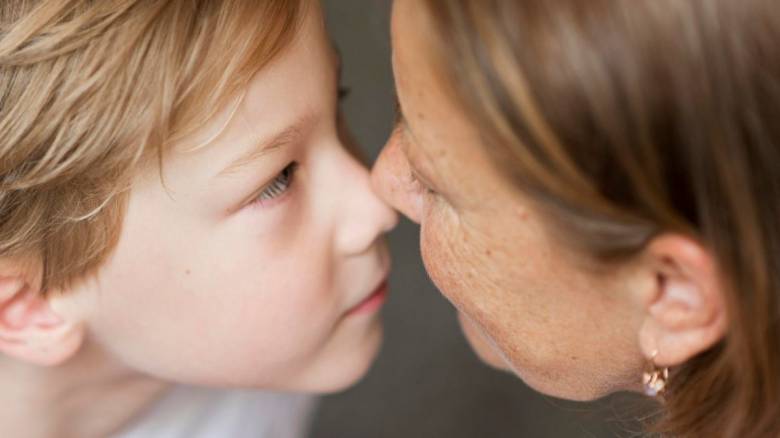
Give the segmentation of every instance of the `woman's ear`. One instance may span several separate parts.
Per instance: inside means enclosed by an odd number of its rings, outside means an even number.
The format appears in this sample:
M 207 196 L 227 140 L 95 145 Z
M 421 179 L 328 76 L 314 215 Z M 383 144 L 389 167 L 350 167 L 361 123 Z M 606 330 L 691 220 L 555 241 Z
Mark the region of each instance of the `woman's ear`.
M 65 362 L 77 352 L 83 343 L 85 329 L 82 324 L 78 324 L 68 321 L 56 313 L 40 289 L 40 282 L 36 275 L 30 274 L 23 264 L 3 259 L 0 263 L 0 352 L 18 360 L 42 366 L 53 366 Z
M 724 292 L 716 265 L 709 251 L 692 238 L 675 234 L 664 234 L 654 239 L 645 250 L 645 274 L 653 277 L 651 290 L 644 296 L 643 303 L 645 316 L 640 331 L 640 345 L 645 356 L 652 359 L 657 366 L 668 367 L 679 365 L 713 346 L 723 338 L 727 329 L 728 317 Z

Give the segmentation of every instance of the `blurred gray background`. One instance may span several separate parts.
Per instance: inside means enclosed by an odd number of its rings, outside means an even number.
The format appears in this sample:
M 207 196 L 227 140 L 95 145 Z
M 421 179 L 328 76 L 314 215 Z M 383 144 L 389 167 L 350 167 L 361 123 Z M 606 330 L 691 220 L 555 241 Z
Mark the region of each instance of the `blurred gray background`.
M 453 309 L 431 284 L 424 270 L 419 256 L 417 227 L 404 220 L 390 238 L 394 261 L 390 298 L 383 312 L 386 324 L 386 339 L 377 363 L 359 385 L 344 393 L 326 397 L 318 412 L 311 434 L 311 438 L 377 438 L 392 437 L 417 438 L 548 437 L 588 437 L 639 436 L 637 424 L 626 421 L 632 413 L 642 412 L 636 397 L 620 395 L 595 403 L 588 404 L 565 402 L 536 394 L 516 378 L 483 366 L 469 348 L 460 332 Z M 330 30 L 344 57 L 343 84 L 352 91 L 343 105 L 352 130 L 373 161 L 391 130 L 394 117 L 394 96 L 389 43 L 389 18 L 390 0 L 323 0 Z

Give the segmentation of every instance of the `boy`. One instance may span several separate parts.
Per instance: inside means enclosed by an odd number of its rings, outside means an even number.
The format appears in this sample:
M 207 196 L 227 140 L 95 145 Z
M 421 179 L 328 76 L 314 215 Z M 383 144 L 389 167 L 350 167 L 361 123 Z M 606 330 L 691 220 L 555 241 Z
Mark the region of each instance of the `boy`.
M 7 0 L 0 7 L 0 90 L 0 324 L 1 436 L 25 437 L 244 436 L 299 437 L 311 405 L 307 397 L 189 387 L 246 388 L 313 393 L 339 390 L 359 380 L 375 357 L 382 336 L 377 311 L 385 298 L 389 259 L 381 235 L 395 225 L 396 215 L 370 192 L 367 170 L 348 152 L 338 136 L 337 61 L 326 35 L 318 3 L 305 1 Z

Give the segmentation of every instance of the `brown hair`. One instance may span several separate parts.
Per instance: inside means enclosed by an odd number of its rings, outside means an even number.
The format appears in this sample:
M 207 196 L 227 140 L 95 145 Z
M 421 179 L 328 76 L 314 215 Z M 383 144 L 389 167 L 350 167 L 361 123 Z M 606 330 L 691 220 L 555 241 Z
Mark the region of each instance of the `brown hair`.
M 666 396 L 664 420 L 654 426 L 660 432 L 683 436 L 755 437 L 780 435 L 780 71 L 780 9 L 774 0 L 425 0 L 432 21 L 438 69 L 480 131 L 498 169 L 546 210 L 553 223 L 581 248 L 603 261 L 619 261 L 639 253 L 650 239 L 662 232 L 686 233 L 708 247 L 715 258 L 726 287 L 730 326 L 724 341 L 675 370 Z
M 117 241 L 130 181 L 144 162 L 163 159 L 164 147 L 188 135 L 236 98 L 253 76 L 289 43 L 302 16 L 303 0 L 227 1 L 197 0 L 5 0 L 0 3 L 0 258 L 32 259 L 42 270 L 43 290 L 60 287 L 91 272 L 104 260 Z

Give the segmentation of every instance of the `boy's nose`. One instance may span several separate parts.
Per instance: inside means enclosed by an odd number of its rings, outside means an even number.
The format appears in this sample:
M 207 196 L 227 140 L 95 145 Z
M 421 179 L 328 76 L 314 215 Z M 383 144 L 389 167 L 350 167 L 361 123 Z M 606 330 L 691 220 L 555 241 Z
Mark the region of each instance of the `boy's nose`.
M 382 235 L 392 230 L 398 223 L 398 214 L 380 198 L 372 189 L 370 185 L 370 177 L 367 169 L 351 157 L 356 173 L 357 181 L 353 180 L 350 186 L 355 189 L 345 191 L 342 196 L 342 214 L 348 216 L 340 232 L 338 246 L 347 254 L 361 254 L 369 250 Z
M 410 182 L 411 172 L 408 161 L 398 144 L 392 137 L 382 151 L 372 171 L 371 179 L 373 188 L 380 197 L 415 223 L 420 223 L 422 212 L 422 196 Z

